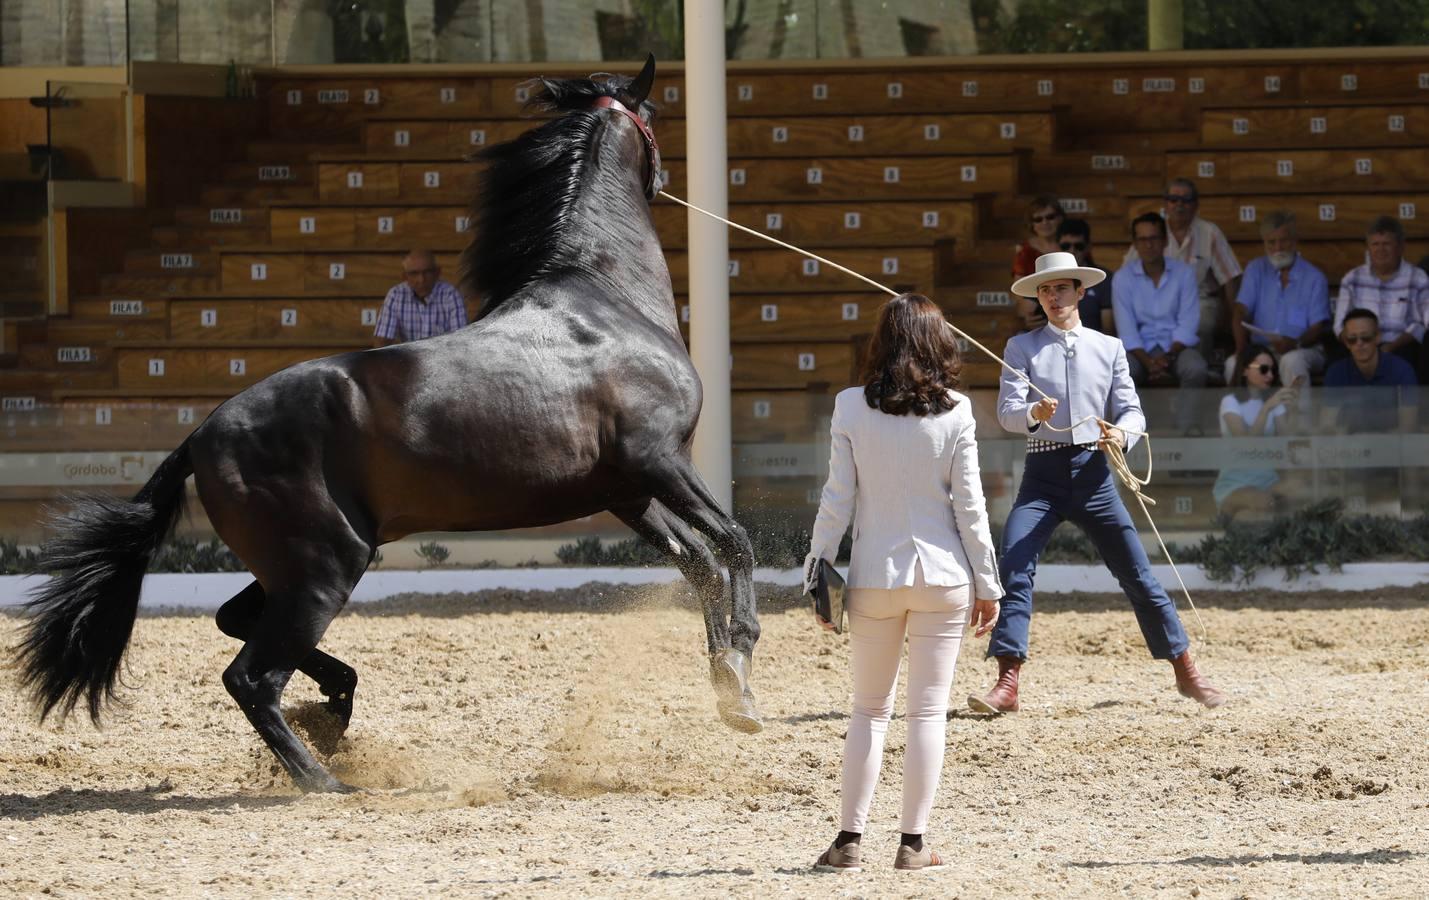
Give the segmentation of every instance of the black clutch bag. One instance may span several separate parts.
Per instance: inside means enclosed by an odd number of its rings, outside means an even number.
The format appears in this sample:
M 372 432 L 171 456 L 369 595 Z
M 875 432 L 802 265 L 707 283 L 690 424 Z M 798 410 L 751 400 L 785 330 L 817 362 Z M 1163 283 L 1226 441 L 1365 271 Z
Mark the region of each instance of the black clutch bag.
M 845 631 L 845 581 L 831 563 L 821 558 L 818 565 L 813 586 L 809 593 L 815 614 L 824 621 L 831 623 L 835 632 L 841 634 Z

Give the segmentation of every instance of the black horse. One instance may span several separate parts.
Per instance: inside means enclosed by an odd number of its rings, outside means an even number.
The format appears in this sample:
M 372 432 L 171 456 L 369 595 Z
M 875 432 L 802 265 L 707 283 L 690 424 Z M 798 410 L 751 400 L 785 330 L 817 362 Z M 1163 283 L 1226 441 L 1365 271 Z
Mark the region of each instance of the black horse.
M 58 520 L 44 556 L 54 577 L 27 603 L 32 615 L 18 649 L 22 679 L 43 716 L 57 708 L 68 715 L 83 696 L 94 721 L 114 692 L 149 559 L 179 518 L 188 474 L 218 535 L 246 563 L 256 580 L 220 608 L 217 626 L 245 644 L 223 674 L 224 685 L 299 787 L 309 790 L 344 789 L 292 732 L 280 712 L 280 697 L 295 669 L 315 680 L 344 728 L 351 715 L 356 672 L 316 646 L 382 544 L 415 532 L 492 530 L 545 525 L 609 510 L 668 556 L 697 590 L 702 603 L 719 714 L 730 727 L 752 734 L 762 728 L 747 681 L 758 634 L 751 543 L 743 530 L 718 504 L 690 462 L 689 447 L 701 406 L 701 385 L 681 339 L 669 274 L 648 208 L 660 183 L 658 152 L 650 128 L 654 57 L 638 76 L 541 81 L 531 103 L 556 116 L 509 143 L 488 150 L 474 212 L 477 233 L 462 259 L 468 282 L 486 298 L 476 321 L 459 331 L 418 342 L 310 361 L 279 372 L 226 401 L 167 458 L 133 500 L 87 497 Z M 720 565 L 731 573 L 728 603 Z

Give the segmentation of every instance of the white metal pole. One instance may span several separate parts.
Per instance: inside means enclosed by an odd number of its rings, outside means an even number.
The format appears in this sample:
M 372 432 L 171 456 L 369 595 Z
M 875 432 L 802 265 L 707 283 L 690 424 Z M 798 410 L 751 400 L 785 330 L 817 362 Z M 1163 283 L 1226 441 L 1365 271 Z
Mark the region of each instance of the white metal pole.
M 723 224 L 693 211 L 688 212 L 690 331 L 691 355 L 704 387 L 703 407 L 693 446 L 694 462 L 716 498 L 728 512 L 732 510 L 732 455 L 729 319 L 728 232 Z M 690 202 L 721 215 L 728 215 L 725 74 L 725 30 L 723 0 L 684 0 L 684 35 L 686 62 L 685 105 L 686 109 L 688 194 Z

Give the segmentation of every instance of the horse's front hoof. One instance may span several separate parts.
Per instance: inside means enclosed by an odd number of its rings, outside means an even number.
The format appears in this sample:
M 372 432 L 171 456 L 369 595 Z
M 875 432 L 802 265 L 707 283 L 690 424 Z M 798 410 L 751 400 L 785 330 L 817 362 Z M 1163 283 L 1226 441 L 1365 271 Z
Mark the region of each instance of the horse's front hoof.
M 763 730 L 762 720 L 758 713 L 751 696 L 745 695 L 735 702 L 720 702 L 717 706 L 720 718 L 727 726 L 736 731 L 745 734 L 757 734 Z

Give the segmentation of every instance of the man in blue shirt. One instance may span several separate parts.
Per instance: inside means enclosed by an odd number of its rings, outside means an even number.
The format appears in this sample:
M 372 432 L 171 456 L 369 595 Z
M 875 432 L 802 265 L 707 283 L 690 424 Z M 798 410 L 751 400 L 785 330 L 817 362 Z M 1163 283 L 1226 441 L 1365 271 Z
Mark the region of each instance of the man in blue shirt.
M 1381 350 L 1378 316 L 1370 310 L 1360 308 L 1349 311 L 1345 317 L 1341 338 L 1351 355 L 1330 365 L 1325 375 L 1324 386 L 1328 388 L 1321 427 L 1345 433 L 1414 431 L 1418 397 L 1417 377 L 1413 367 L 1398 355 Z
M 1309 376 L 1325 371 L 1326 355 L 1322 342 L 1331 322 L 1327 280 L 1324 273 L 1299 255 L 1295 216 L 1286 210 L 1269 213 L 1260 226 L 1266 254 L 1250 263 L 1245 270 L 1232 320 L 1236 355 L 1226 362 L 1226 382 L 1231 382 L 1235 360 L 1248 344 L 1264 346 L 1276 356 L 1282 381 L 1287 386 L 1301 385 L 1298 395 L 1302 414 L 1310 413 Z
M 1137 258 L 1124 265 L 1113 277 L 1113 307 L 1117 332 L 1127 351 L 1131 378 L 1139 386 L 1160 386 L 1178 382 L 1183 390 L 1176 407 L 1177 428 L 1184 433 L 1198 425 L 1197 416 L 1200 395 L 1208 380 L 1208 364 L 1197 347 L 1201 311 L 1193 267 L 1164 256 L 1168 233 L 1165 221 L 1158 213 L 1145 213 L 1132 222 L 1132 235 Z

